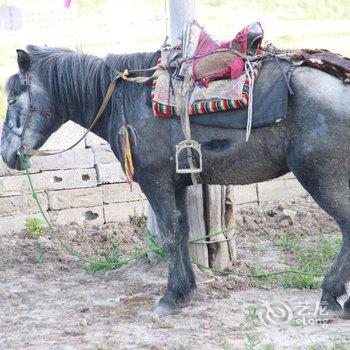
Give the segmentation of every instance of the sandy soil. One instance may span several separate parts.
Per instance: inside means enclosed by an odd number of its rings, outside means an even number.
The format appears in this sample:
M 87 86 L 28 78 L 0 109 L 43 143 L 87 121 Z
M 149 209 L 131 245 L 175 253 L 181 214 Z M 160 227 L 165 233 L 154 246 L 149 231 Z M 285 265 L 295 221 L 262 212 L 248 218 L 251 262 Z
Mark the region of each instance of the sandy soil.
M 164 291 L 166 283 L 166 268 L 164 262 L 150 263 L 145 257 L 130 266 L 111 271 L 99 271 L 93 274 L 59 249 L 58 245 L 46 236 L 39 241 L 44 250 L 44 260 L 41 264 L 36 259 L 38 241 L 23 233 L 0 236 L 0 349 L 226 349 L 350 349 L 349 332 L 350 322 L 337 318 L 316 324 L 316 317 L 312 315 L 320 296 L 320 291 L 276 288 L 257 288 L 249 277 L 218 276 L 196 269 L 198 281 L 198 290 L 190 306 L 185 308 L 178 314 L 160 319 L 152 314 L 152 310 Z M 247 271 L 247 266 L 254 264 L 276 268 L 285 266 L 280 251 L 275 250 L 266 238 L 266 232 L 276 235 L 287 232 L 315 237 L 320 233 L 333 234 L 338 230 L 332 220 L 307 198 L 287 203 L 274 203 L 265 208 L 241 208 L 238 215 L 238 243 L 240 259 L 233 270 Z M 121 249 L 126 254 L 130 254 L 135 247 L 145 246 L 141 230 L 130 225 L 106 227 L 102 230 L 90 229 L 83 231 L 76 227 L 62 228 L 62 236 L 78 250 L 89 255 L 96 249 L 109 249 L 112 237 L 121 237 Z M 252 245 L 260 247 L 252 252 Z

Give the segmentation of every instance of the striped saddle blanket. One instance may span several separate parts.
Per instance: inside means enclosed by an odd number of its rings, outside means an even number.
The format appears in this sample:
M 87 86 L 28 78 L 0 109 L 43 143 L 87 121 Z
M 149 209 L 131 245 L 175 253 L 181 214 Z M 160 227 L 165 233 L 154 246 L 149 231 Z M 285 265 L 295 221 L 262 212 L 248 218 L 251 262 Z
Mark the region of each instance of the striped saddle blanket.
M 162 51 L 159 64 L 167 69 L 152 83 L 151 95 L 153 112 L 155 116 L 165 118 L 173 116 L 179 116 L 184 107 L 184 100 L 186 95 L 186 107 L 190 116 L 247 108 L 249 100 L 252 93 L 253 83 L 258 76 L 262 66 L 261 60 L 247 61 L 248 55 L 259 56 L 263 54 L 260 47 L 263 36 L 263 31 L 259 22 L 252 23 L 237 34 L 233 40 L 221 42 L 215 41 L 194 21 L 184 26 L 182 43 L 176 47 Z
M 231 110 L 236 110 L 248 107 L 250 93 L 249 88 L 250 71 L 244 73 L 236 79 L 222 79 L 209 82 L 206 87 L 200 84 L 195 84 L 194 88 L 190 96 L 189 103 L 189 115 L 192 116 Z M 153 112 L 156 117 L 166 118 L 179 115 L 178 109 L 175 105 L 175 92 L 177 89 L 176 85 L 182 83 L 177 80 L 173 80 L 168 74 L 163 74 L 156 79 L 152 83 L 151 95 Z M 261 61 L 253 66 L 253 71 L 254 79 L 258 78 L 262 65 Z

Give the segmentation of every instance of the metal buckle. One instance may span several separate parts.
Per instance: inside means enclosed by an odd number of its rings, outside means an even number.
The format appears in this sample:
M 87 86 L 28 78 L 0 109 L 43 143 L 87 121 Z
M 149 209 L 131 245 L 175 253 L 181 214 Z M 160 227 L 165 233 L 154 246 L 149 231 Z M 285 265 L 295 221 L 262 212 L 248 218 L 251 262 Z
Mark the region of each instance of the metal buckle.
M 176 172 L 182 174 L 186 174 L 201 173 L 202 171 L 202 159 L 201 144 L 193 140 L 187 141 L 185 140 L 180 142 L 180 143 L 176 145 Z M 190 150 L 188 151 L 194 150 L 198 153 L 199 159 L 199 164 L 197 168 L 180 168 L 179 163 L 179 157 L 181 153 L 184 150 Z M 192 155 L 187 155 L 187 157 L 192 157 Z

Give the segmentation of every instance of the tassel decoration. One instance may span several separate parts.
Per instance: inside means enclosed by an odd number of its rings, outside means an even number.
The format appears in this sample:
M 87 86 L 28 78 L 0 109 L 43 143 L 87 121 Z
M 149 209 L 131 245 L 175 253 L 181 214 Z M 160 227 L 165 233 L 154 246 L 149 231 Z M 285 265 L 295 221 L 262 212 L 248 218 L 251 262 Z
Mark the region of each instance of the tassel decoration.
M 134 167 L 133 163 L 131 145 L 129 132 L 128 127 L 124 125 L 125 126 L 122 126 L 119 132 L 123 137 L 123 142 L 122 140 L 123 145 L 124 165 L 126 175 L 128 184 L 130 185 L 130 189 L 132 190 L 132 185 L 134 173 Z

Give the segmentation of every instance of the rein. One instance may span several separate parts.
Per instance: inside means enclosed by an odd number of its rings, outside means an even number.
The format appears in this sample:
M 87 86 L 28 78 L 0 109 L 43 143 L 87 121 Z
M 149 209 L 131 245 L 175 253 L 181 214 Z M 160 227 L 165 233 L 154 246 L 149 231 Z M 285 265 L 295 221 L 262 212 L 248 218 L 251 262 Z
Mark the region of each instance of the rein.
M 19 72 L 18 75 L 22 78 L 24 78 L 25 83 L 28 87 L 29 103 L 29 109 L 20 135 L 5 124 L 3 125 L 3 129 L 17 137 L 19 137 L 21 141 L 17 154 L 24 154 L 30 156 L 49 156 L 64 153 L 73 148 L 86 138 L 87 134 L 91 131 L 103 114 L 114 92 L 117 81 L 121 79 L 131 82 L 139 83 L 140 84 L 145 83 L 159 76 L 160 72 L 164 69 L 159 64 L 155 66 L 147 69 L 124 71 L 123 72 L 113 69 L 117 74 L 115 78 L 110 82 L 101 105 L 90 126 L 79 140 L 69 147 L 64 150 L 58 151 L 45 151 L 28 148 L 24 143 L 25 133 L 28 127 L 33 112 L 36 112 L 47 119 L 57 118 L 57 117 L 48 111 L 45 111 L 32 104 L 32 97 L 30 77 L 30 71 L 25 75 Z M 153 71 L 154 73 L 149 77 L 139 76 L 133 77 L 129 77 L 130 74 L 136 74 L 143 71 Z

